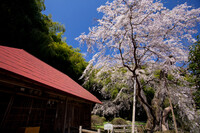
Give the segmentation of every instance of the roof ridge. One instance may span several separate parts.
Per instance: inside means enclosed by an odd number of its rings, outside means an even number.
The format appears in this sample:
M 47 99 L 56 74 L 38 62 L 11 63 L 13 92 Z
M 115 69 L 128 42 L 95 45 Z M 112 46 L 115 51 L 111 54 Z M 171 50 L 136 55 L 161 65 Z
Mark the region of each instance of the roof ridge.
M 17 48 L 10 46 L 0 45 L 0 47 L 4 48 L 2 47 L 7 48 L 19 50 L 24 50 L 25 52 L 25 50 L 21 48 Z

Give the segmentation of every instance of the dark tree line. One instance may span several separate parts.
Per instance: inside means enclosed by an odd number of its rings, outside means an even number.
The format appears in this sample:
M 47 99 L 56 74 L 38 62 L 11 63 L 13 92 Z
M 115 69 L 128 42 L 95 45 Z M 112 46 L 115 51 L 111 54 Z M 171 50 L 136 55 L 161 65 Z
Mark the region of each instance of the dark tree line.
M 79 49 L 75 49 L 67 44 L 65 40 L 62 36 L 65 31 L 65 27 L 57 22 L 53 22 L 50 16 L 45 15 L 41 13 L 45 9 L 44 0 L 2 0 L 0 5 L 1 27 L 0 45 L 3 45 L 23 49 L 52 66 L 61 71 L 80 83 L 78 79 L 81 75 L 87 64 L 81 53 Z

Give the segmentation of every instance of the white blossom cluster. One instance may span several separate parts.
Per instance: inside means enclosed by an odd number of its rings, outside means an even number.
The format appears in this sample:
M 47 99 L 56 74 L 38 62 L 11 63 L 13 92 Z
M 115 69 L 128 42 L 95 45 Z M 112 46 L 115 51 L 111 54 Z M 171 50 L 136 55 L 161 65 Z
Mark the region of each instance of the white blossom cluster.
M 195 107 L 192 94 L 193 92 L 194 91 L 190 88 L 183 86 L 171 86 L 170 91 L 171 96 L 173 100 L 172 99 L 173 104 L 177 106 L 177 108 L 176 106 L 180 118 L 181 118 L 185 125 L 187 125 L 191 130 L 191 132 L 198 133 L 198 132 L 200 129 L 200 117 L 197 113 L 195 109 Z
M 81 42 L 79 43 L 86 43 L 88 47 L 88 51 L 92 52 L 98 51 L 93 57 L 93 59 L 88 63 L 92 64 L 96 64 L 94 68 L 103 67 L 107 68 L 114 65 L 122 65 L 122 62 L 119 50 L 120 49 L 125 62 L 128 66 L 133 67 L 132 65 L 136 63 L 133 59 L 135 55 L 133 54 L 135 49 L 132 43 L 133 39 L 137 42 L 137 47 L 136 52 L 139 65 L 142 65 L 151 63 L 153 65 L 162 65 L 162 62 L 166 62 L 172 55 L 175 64 L 180 63 L 187 61 L 188 53 L 187 48 L 183 44 L 183 39 L 188 40 L 188 43 L 196 40 L 190 35 L 197 32 L 195 28 L 196 23 L 200 21 L 200 9 L 192 9 L 189 5 L 188 7 L 186 3 L 173 8 L 172 10 L 165 8 L 162 3 L 158 2 L 153 2 L 153 0 L 115 0 L 111 3 L 107 2 L 106 5 L 99 7 L 97 11 L 105 13 L 102 19 L 98 20 L 99 24 L 98 26 L 89 29 L 89 34 L 87 35 L 84 33 L 77 38 L 75 38 Z

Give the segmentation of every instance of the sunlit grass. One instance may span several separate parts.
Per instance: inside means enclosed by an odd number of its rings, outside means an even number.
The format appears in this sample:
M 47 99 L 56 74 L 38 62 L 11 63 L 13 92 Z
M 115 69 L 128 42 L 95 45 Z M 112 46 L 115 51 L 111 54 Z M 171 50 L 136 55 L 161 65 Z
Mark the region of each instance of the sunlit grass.
M 103 125 L 96 125 L 92 126 L 92 129 L 104 129 L 104 126 L 105 124 L 110 123 L 112 122 L 106 121 L 103 123 Z M 136 120 L 135 125 L 140 125 L 145 126 L 146 123 L 144 122 L 137 121 Z M 131 121 L 127 121 L 128 125 L 131 125 L 133 123 Z

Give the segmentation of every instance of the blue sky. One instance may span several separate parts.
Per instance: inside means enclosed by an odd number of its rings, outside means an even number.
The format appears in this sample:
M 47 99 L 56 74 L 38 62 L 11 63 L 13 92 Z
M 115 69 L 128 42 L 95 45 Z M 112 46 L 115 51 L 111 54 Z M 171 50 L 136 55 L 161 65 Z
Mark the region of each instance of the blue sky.
M 67 45 L 71 45 L 75 48 L 80 48 L 81 52 L 87 55 L 85 57 L 86 61 L 90 60 L 92 56 L 92 54 L 86 54 L 87 53 L 87 47 L 85 46 L 80 46 L 78 41 L 74 39 L 79 36 L 82 32 L 88 33 L 88 28 L 96 25 L 97 24 L 95 20 L 96 19 L 98 19 L 102 17 L 102 13 L 98 13 L 97 10 L 98 7 L 106 3 L 109 0 L 45 0 L 46 11 L 45 9 L 44 13 L 47 14 L 52 14 L 52 18 L 53 20 L 65 25 L 66 31 L 64 35 L 67 39 Z M 200 0 L 161 0 L 164 4 L 164 6 L 171 9 L 175 6 L 186 2 L 195 8 L 199 8 L 200 6 Z

